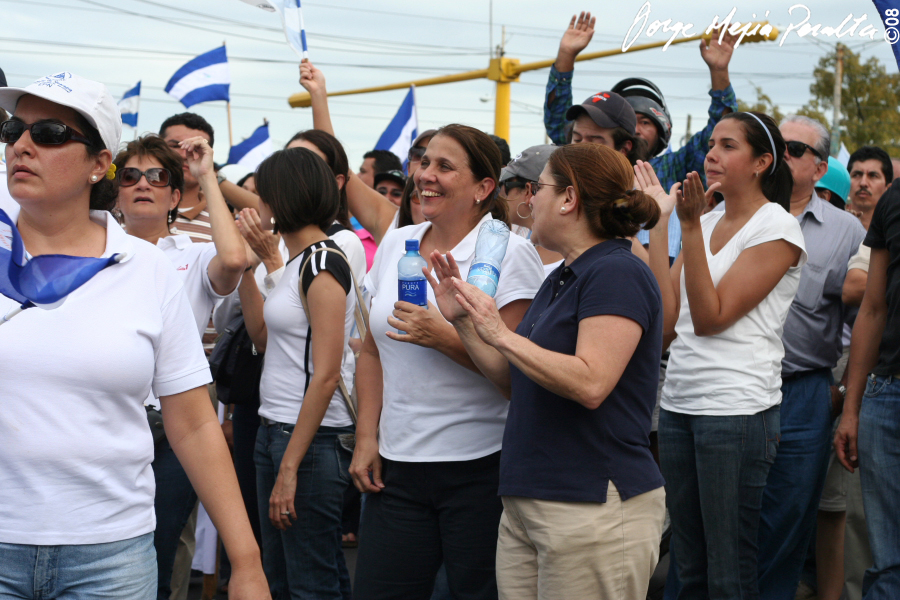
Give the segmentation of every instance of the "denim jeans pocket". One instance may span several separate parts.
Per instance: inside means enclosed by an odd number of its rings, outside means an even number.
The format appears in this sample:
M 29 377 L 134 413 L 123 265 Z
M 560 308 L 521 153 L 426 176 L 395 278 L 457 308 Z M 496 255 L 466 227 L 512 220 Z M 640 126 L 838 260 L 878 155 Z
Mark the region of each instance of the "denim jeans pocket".
M 867 382 L 866 389 L 864 393 L 864 397 L 869 397 L 874 398 L 879 396 L 892 381 L 894 377 L 882 377 L 870 374 Z
M 350 462 L 352 457 L 352 452 L 345 446 L 345 442 L 341 440 L 342 434 L 336 437 L 335 446 L 336 460 L 339 476 L 344 483 L 348 484 L 352 483 L 349 471 Z
M 765 460 L 770 463 L 774 463 L 780 439 L 780 408 L 776 406 L 761 413 L 765 433 L 766 453 Z

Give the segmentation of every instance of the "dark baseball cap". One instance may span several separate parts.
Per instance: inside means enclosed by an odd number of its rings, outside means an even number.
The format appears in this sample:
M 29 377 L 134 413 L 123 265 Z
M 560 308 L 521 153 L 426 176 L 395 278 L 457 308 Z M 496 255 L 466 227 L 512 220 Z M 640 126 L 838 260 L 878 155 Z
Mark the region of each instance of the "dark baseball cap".
M 389 171 L 379 173 L 374 176 L 374 185 L 377 186 L 381 182 L 385 180 L 390 180 L 395 182 L 402 188 L 406 182 L 406 178 L 400 170 L 391 170 Z
M 587 114 L 597 126 L 608 129 L 622 127 L 632 135 L 635 135 L 636 123 L 636 114 L 630 104 L 619 94 L 612 92 L 600 92 L 589 97 L 580 105 L 570 107 L 566 114 L 566 119 L 573 121 L 583 114 Z

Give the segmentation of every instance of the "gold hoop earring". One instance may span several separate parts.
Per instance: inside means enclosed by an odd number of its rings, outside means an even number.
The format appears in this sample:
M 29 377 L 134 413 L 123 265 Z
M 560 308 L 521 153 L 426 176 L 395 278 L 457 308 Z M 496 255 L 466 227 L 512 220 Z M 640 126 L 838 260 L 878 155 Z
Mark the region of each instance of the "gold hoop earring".
M 517 206 L 516 211 L 516 215 L 521 219 L 527 219 L 533 217 L 533 208 L 526 202 L 520 202 Z M 523 205 L 527 207 L 528 213 L 527 215 L 520 215 L 520 209 Z

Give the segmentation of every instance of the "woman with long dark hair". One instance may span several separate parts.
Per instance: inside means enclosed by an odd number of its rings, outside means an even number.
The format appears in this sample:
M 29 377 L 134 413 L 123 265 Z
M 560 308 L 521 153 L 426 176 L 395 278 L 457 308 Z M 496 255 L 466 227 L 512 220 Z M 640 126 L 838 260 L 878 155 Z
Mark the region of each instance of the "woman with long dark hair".
M 781 392 L 782 330 L 806 260 L 804 240 L 797 220 L 785 209 L 790 199 L 792 179 L 784 159 L 785 143 L 773 119 L 762 113 L 731 113 L 715 126 L 704 165 L 709 188 L 705 191 L 696 171 L 666 194 L 647 162 L 635 166 L 637 186 L 657 198 L 663 213 L 650 235 L 651 266 L 661 289 L 665 312 L 664 334 L 672 341 L 659 418 L 659 451 L 677 555 L 677 572 L 682 588 L 678 598 L 758 598 L 757 535 L 763 490 L 778 447 Z M 670 270 L 668 263 L 667 228 L 672 209 L 677 209 L 683 232 L 683 251 Z M 705 212 L 714 191 L 724 195 L 725 209 Z

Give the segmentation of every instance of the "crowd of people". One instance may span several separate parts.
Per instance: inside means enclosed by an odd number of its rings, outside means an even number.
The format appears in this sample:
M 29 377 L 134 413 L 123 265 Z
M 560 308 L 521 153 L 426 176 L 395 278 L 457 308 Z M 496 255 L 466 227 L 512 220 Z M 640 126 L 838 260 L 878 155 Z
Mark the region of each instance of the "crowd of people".
M 900 518 L 893 508 L 900 489 L 900 320 L 900 188 L 891 186 L 899 161 L 875 145 L 856 148 L 846 165 L 835 159 L 828 128 L 808 117 L 739 112 L 728 74 L 735 38 L 700 43 L 711 78 L 709 121 L 680 148 L 671 151 L 672 120 L 662 91 L 648 79 L 632 76 L 573 104 L 574 61 L 592 38 L 596 18 L 584 13 L 572 17 L 549 75 L 543 116 L 549 143 L 511 153 L 506 141 L 464 124 L 448 124 L 418 134 L 405 157 L 373 149 L 354 172 L 329 114 L 325 75 L 309 61 L 300 64 L 300 84 L 310 93 L 314 123 L 234 184 L 217 171 L 213 128 L 197 113 L 180 113 L 123 146 L 120 112 L 105 85 L 63 72 L 14 89 L 0 76 L 0 142 L 5 145 L 6 188 L 0 206 L 18 232 L 0 226 L 0 248 L 21 237 L 27 261 L 45 255 L 117 258 L 57 306 L 24 310 L 0 328 L 0 598 L 84 598 L 185 599 L 197 522 L 211 521 L 223 543 L 229 595 L 236 599 L 552 599 L 894 599 L 900 597 Z M 493 297 L 465 281 L 482 224 L 501 220 L 511 232 Z M 426 264 L 427 304 L 398 301 L 399 259 L 414 246 Z M 359 545 L 352 583 L 343 548 Z M 11 315 L 20 303 L 0 295 L 0 315 Z M 665 588 L 650 589 L 659 571 Z

